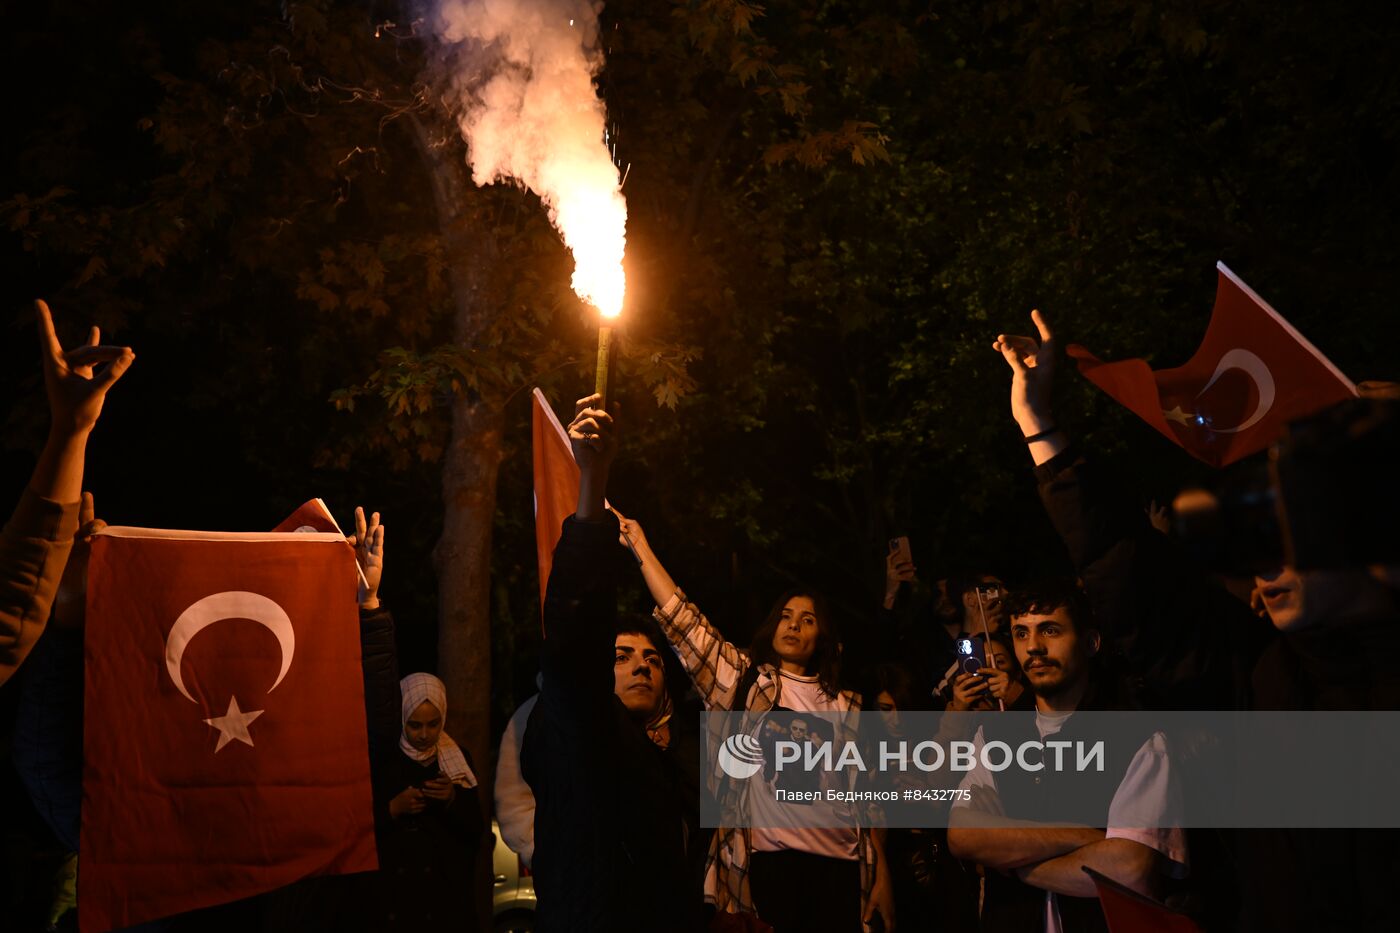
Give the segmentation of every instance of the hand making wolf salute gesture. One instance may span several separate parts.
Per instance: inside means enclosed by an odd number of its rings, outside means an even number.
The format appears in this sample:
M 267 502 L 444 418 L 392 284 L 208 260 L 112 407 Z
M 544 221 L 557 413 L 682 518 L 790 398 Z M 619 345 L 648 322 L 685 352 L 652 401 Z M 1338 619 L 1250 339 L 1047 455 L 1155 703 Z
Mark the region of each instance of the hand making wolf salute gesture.
M 1067 446 L 1067 440 L 1054 423 L 1051 411 L 1052 386 L 1057 345 L 1052 332 L 1040 310 L 1032 310 L 1031 317 L 1041 337 L 1038 343 L 1034 337 L 999 334 L 992 348 L 999 351 L 1013 371 L 1011 394 L 1012 414 L 1027 441 L 1035 464 L 1046 462 Z
M 384 527 L 380 522 L 380 512 L 373 512 L 367 524 L 363 507 L 356 507 L 355 513 L 356 533 L 346 540 L 355 548 L 364 581 L 364 586 L 359 601 L 360 608 L 373 611 L 379 607 L 377 593 L 381 583 L 383 567 Z
M 87 343 L 70 350 L 64 350 L 57 337 L 49 308 L 41 299 L 35 302 L 41 352 L 41 361 L 51 416 L 50 435 L 30 485 L 37 494 L 63 503 L 78 502 L 81 491 L 82 455 L 87 437 L 99 418 L 107 392 L 134 362 L 134 352 L 128 347 L 100 345 L 100 329 L 90 327 Z M 110 364 L 99 371 L 101 364 Z
M 567 428 L 575 459 L 581 471 L 581 482 L 576 517 L 581 521 L 594 521 L 605 512 L 604 505 L 609 470 L 617 451 L 616 426 L 611 415 L 603 409 L 591 407 L 601 401 L 601 396 L 596 393 L 576 401 L 575 416 Z

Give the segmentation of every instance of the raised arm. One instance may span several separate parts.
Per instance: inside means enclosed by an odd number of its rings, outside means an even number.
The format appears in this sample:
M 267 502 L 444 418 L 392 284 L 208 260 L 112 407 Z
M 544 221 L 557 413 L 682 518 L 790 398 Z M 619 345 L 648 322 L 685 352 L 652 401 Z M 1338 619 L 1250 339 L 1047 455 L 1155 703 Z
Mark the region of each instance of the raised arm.
M 355 510 L 355 533 L 346 539 L 353 548 L 364 580 L 359 597 L 361 655 L 368 734 L 372 752 L 372 765 L 383 753 L 396 751 L 402 726 L 398 667 L 393 618 L 378 598 L 384 568 L 385 527 L 380 520 L 380 513 L 374 511 L 367 521 L 363 507 Z
M 1001 353 L 1013 373 L 1011 389 L 1011 412 L 1027 442 L 1032 459 L 1037 466 L 1050 460 L 1068 446 L 1068 437 L 1054 422 L 1051 405 L 1056 346 L 1055 339 L 1043 315 L 1036 309 L 1030 315 L 1040 335 L 1040 341 L 1030 337 L 1000 334 L 992 347 Z
M 35 301 L 45 386 L 51 417 L 49 436 L 24 494 L 0 538 L 0 683 L 4 683 L 27 655 L 45 626 L 77 529 L 86 442 L 100 415 L 107 391 L 125 372 L 135 358 L 130 348 L 99 345 L 99 330 L 92 327 L 87 344 L 66 352 L 58 341 L 47 304 Z
M 675 584 L 652 550 L 640 524 L 618 514 L 622 540 L 630 545 L 640 564 L 640 569 L 656 606 L 654 616 L 688 674 L 707 709 L 731 709 L 740 677 L 749 664 L 748 655 L 726 639 Z
M 627 518 L 614 510 L 618 516 L 623 543 L 631 547 L 637 558 L 640 570 L 652 599 L 658 607 L 664 606 L 677 592 L 678 588 L 671 576 L 652 549 L 641 525 L 637 521 Z
M 596 395 L 579 400 L 568 432 L 581 475 L 577 512 L 565 521 L 547 585 L 544 612 L 545 637 L 542 655 L 543 685 L 536 713 L 573 732 L 603 721 L 601 717 L 615 705 L 613 667 L 617 584 L 621 573 L 618 520 L 604 507 L 607 479 L 617 445 L 613 418 L 605 411 L 590 407 L 599 401 Z
M 1135 496 L 1124 490 L 1118 477 L 1077 453 L 1052 413 L 1050 381 L 1054 370 L 1055 339 L 1048 325 L 1038 311 L 1031 314 L 1042 339 L 1001 334 L 994 344 L 1012 370 L 1011 414 L 1028 441 L 1043 504 L 1067 548 L 1109 645 L 1148 690 L 1147 703 L 1175 708 L 1231 708 L 1237 703 L 1236 688 L 1247 660 L 1258 650 L 1261 630 L 1246 607 L 1208 577 L 1169 537 L 1154 529 Z

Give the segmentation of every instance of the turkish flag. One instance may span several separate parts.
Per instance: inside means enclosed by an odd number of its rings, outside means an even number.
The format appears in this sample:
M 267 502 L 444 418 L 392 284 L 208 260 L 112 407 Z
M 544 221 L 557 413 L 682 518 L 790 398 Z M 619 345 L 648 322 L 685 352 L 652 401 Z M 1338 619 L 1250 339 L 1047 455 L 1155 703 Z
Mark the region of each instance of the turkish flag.
M 267 892 L 308 876 L 374 870 L 376 863 L 353 552 L 340 534 L 211 533 L 110 527 L 94 537 L 90 558 L 85 639 L 84 777 L 80 845 L 79 914 L 82 933 L 125 926 Z
M 532 438 L 536 536 L 541 608 L 543 607 L 554 551 L 561 536 L 563 521 L 576 511 L 581 476 L 567 434 L 540 389 L 534 388 L 532 396 Z
M 1187 452 L 1213 466 L 1222 467 L 1267 447 L 1279 437 L 1285 424 L 1357 395 L 1356 386 L 1300 333 L 1222 263 L 1217 263 L 1218 281 L 1215 305 L 1204 339 L 1193 357 L 1182 367 L 1153 371 L 1142 358 L 1104 363 L 1080 345 L 1069 345 L 1066 350 L 1087 378 Z
M 274 532 L 291 532 L 306 531 L 343 534 L 323 500 L 318 497 L 304 503 L 273 529 Z
M 322 499 L 318 497 L 304 503 L 274 528 L 272 532 L 315 532 L 330 533 L 344 537 L 343 533 L 328 507 Z M 361 585 L 360 594 L 364 593 L 368 585 L 357 563 L 355 569 Z
M 1084 871 L 1093 879 L 1110 933 L 1201 933 L 1201 929 L 1191 918 L 1129 888 L 1088 867 L 1083 867 Z

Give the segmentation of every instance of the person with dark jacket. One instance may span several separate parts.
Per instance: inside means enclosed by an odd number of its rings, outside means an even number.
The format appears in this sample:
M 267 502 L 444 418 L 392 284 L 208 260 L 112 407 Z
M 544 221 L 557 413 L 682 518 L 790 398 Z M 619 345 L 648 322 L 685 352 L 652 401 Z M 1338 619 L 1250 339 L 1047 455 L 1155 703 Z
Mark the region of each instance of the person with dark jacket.
M 376 833 L 380 863 L 380 901 L 377 929 L 388 931 L 417 931 L 442 928 L 467 933 L 476 929 L 474 886 L 477 859 L 485 833 L 478 783 L 468 754 L 444 731 L 448 707 L 445 686 L 436 676 L 421 672 L 408 675 L 400 681 L 402 725 L 398 746 L 379 758 L 374 769 Z
M 534 875 L 537 895 L 536 930 L 549 931 L 693 931 L 702 928 L 702 901 L 689 846 L 704 844 L 688 811 L 698 803 L 693 795 L 696 752 L 684 761 L 672 747 L 672 731 L 680 721 L 668 715 L 662 646 L 642 633 L 618 633 L 616 588 L 625 567 L 618 519 L 603 505 L 607 479 L 616 448 L 615 426 L 594 395 L 580 400 L 568 432 L 581 475 L 577 513 L 565 521 L 545 594 L 541 693 L 525 730 L 521 768 L 536 797 Z
M 1272 626 L 1260 622 L 1247 607 L 1220 588 L 1166 536 L 1153 529 L 1132 498 L 1121 493 L 1112 477 L 1073 447 L 1050 413 L 1055 338 L 1040 313 L 1031 313 L 1041 339 L 1001 334 L 994 345 L 1013 371 L 1010 407 L 1034 460 L 1042 500 L 1084 584 L 1107 641 L 1122 668 L 1136 680 L 1141 704 L 1163 709 L 1352 710 L 1400 709 L 1400 675 L 1389 649 L 1400 618 L 1394 591 L 1364 569 L 1300 572 L 1285 568 L 1256 577 L 1256 593 Z M 1377 929 L 1393 925 L 1392 887 L 1400 872 L 1400 834 L 1394 830 L 1245 830 L 1226 837 L 1239 898 L 1238 916 L 1223 920 L 1231 928 L 1250 931 Z M 1187 784 L 1187 811 L 1193 789 Z

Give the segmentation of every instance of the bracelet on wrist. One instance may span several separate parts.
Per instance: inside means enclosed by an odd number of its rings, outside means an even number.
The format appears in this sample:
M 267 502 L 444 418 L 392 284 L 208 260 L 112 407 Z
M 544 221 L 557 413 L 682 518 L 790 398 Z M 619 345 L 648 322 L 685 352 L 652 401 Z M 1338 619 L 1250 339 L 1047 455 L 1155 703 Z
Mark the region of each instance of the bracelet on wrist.
M 1048 428 L 1037 433 L 1023 438 L 1028 445 L 1039 441 L 1044 440 L 1059 430 L 1056 426 L 1053 425 Z

